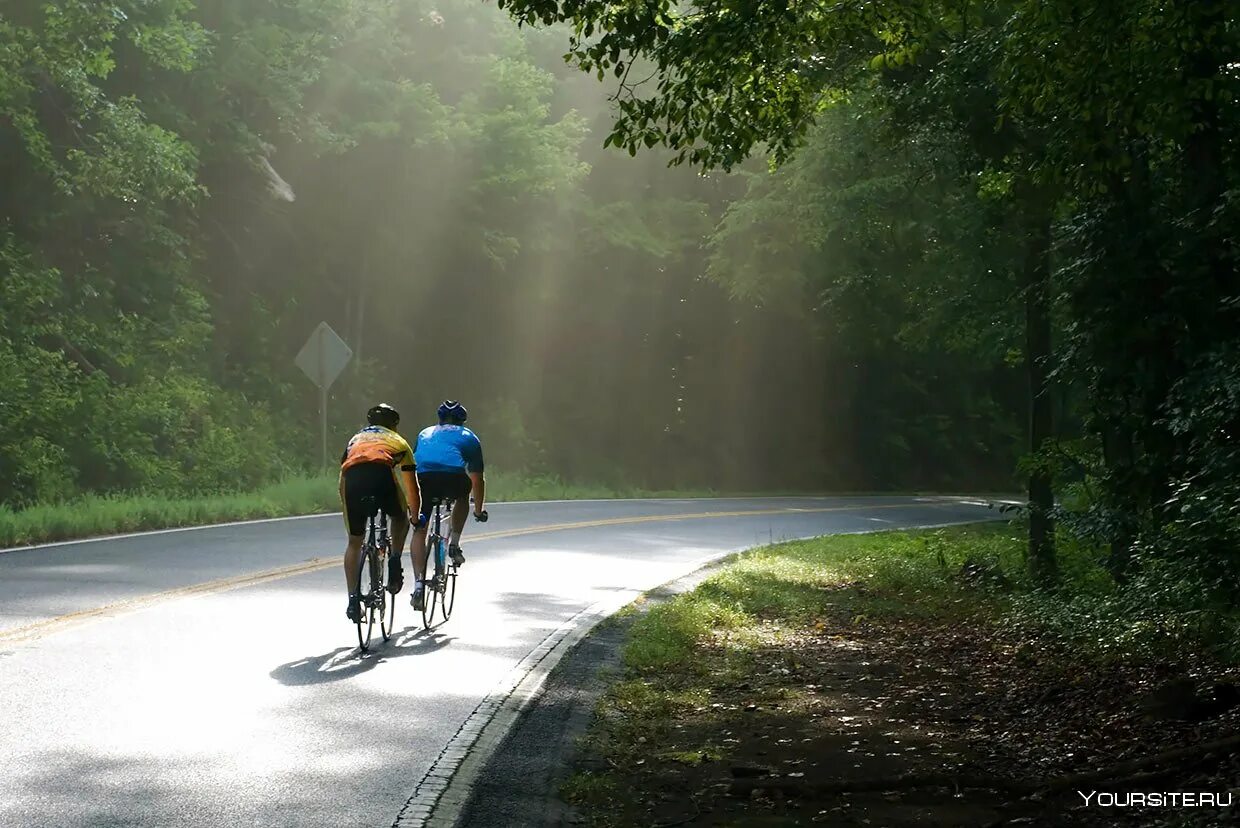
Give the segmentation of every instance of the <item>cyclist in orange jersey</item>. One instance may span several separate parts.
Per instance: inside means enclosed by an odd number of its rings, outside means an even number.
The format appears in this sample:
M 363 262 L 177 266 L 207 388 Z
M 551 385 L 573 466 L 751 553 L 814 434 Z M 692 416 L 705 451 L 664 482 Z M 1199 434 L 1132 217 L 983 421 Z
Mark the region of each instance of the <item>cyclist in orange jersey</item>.
M 358 564 L 368 518 L 381 511 L 390 518 L 393 544 L 389 560 L 389 591 L 396 595 L 404 585 L 401 557 L 410 524 L 410 514 L 418 516 L 420 508 L 419 489 L 414 475 L 415 469 L 413 451 L 407 441 L 395 430 L 400 421 L 400 414 L 388 404 L 378 404 L 367 412 L 368 425 L 350 439 L 341 458 L 339 489 L 348 536 L 344 560 L 348 597 L 347 617 L 356 623 L 361 617 L 358 577 Z M 395 473 L 398 466 L 404 481 L 403 491 Z

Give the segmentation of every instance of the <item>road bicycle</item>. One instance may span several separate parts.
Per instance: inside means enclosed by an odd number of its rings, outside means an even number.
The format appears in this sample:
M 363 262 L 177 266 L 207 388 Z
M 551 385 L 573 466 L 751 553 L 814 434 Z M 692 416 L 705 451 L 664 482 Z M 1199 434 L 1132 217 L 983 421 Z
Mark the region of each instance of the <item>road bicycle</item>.
M 388 559 L 392 552 L 388 516 L 379 510 L 368 518 L 366 538 L 363 544 L 358 566 L 358 587 L 360 595 L 362 614 L 356 623 L 359 648 L 364 653 L 368 651 L 375 622 L 377 617 L 384 643 L 389 640 L 393 632 L 396 601 L 387 593 L 388 577 Z
M 437 500 L 429 517 L 426 540 L 428 570 L 433 565 L 434 575 L 425 581 L 422 615 L 424 628 L 429 630 L 434 624 L 434 619 L 437 608 L 443 623 L 450 618 L 454 608 L 458 567 L 449 557 L 449 535 L 442 530 L 442 524 L 449 521 L 456 501 L 449 499 Z M 488 518 L 487 512 L 474 515 L 476 521 L 485 522 Z
M 454 608 L 457 574 L 457 567 L 448 556 L 449 538 L 441 529 L 446 516 L 450 517 L 455 502 L 451 500 L 437 500 L 429 519 L 426 542 L 428 555 L 427 566 L 433 566 L 434 575 L 426 580 L 423 602 L 422 614 L 424 629 L 431 629 L 437 607 L 444 623 L 449 619 Z

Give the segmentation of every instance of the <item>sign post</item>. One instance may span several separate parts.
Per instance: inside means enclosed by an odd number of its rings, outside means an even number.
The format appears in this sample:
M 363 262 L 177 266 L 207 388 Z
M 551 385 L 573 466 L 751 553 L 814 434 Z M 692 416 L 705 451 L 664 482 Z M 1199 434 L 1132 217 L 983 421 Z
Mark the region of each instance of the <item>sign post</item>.
M 321 322 L 300 350 L 295 359 L 295 363 L 320 390 L 321 460 L 323 469 L 327 469 L 327 412 L 328 390 L 351 359 L 353 352 L 326 322 Z

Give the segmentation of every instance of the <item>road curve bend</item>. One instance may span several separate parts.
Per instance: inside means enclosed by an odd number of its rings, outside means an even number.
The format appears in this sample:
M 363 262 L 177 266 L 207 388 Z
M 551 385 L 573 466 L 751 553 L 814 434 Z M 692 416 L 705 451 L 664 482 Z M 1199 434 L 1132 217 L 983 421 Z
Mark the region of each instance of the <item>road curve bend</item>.
M 394 639 L 361 657 L 345 613 L 340 516 L 321 516 L 169 531 L 5 551 L 0 561 L 0 828 L 36 826 L 385 826 L 422 824 L 455 773 L 486 749 L 487 725 L 535 669 L 544 669 L 597 618 L 641 593 L 730 552 L 770 542 L 824 534 L 970 522 L 998 516 L 982 499 L 931 496 L 581 501 L 495 504 L 488 525 L 469 525 L 455 614 L 442 628 L 426 633 L 401 594 Z

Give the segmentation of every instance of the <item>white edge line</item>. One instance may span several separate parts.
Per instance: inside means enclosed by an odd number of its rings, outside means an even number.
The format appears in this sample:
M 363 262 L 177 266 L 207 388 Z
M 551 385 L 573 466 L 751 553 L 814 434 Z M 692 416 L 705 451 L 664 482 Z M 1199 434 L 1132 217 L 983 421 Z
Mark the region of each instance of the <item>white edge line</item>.
M 214 529 L 326 517 L 339 516 L 340 512 L 317 512 L 308 514 L 246 520 L 149 530 L 119 534 L 97 536 L 31 545 L 11 547 L 0 549 L 0 554 L 13 552 L 30 551 L 76 545 L 192 531 Z
M 783 500 L 827 500 L 857 498 L 875 499 L 882 498 L 901 498 L 910 499 L 932 497 L 951 499 L 974 497 L 976 501 L 967 505 L 984 505 L 989 503 L 1016 504 L 1022 501 L 997 499 L 978 502 L 983 499 L 967 495 L 803 495 L 743 497 L 729 497 L 717 496 L 697 498 L 607 498 L 515 501 L 494 501 L 495 505 L 517 505 L 626 502 L 635 503 L 661 503 L 691 501 Z M 206 530 L 327 517 L 339 517 L 340 511 L 330 511 L 297 515 L 236 521 L 169 528 L 99 536 L 30 545 L 0 548 L 0 554 L 15 552 L 30 551 L 76 545 L 192 531 Z
M 628 590 L 619 597 L 611 596 L 575 614 L 550 633 L 519 662 L 476 707 L 434 761 L 394 820 L 391 828 L 451 828 L 455 826 L 469 800 L 476 779 L 530 703 L 537 697 L 548 675 L 565 655 L 603 620 L 618 611 L 637 597 L 679 580 L 724 559 L 773 544 L 760 545 L 710 555 L 693 562 L 681 574 L 647 590 Z M 901 527 L 875 528 L 783 538 L 777 544 L 831 536 L 931 529 L 979 522 L 974 519 Z

